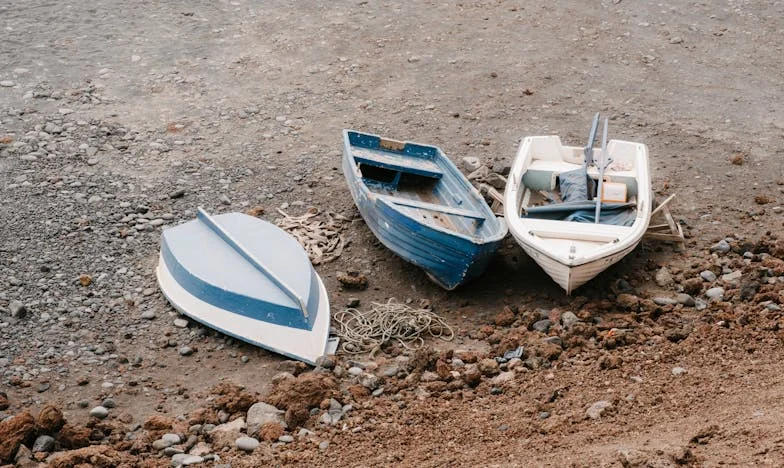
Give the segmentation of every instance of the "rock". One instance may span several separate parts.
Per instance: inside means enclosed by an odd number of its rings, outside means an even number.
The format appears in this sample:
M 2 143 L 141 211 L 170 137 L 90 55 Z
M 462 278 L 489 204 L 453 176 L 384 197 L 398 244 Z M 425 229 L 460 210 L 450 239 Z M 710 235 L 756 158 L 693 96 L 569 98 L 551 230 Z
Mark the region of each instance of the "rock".
M 21 302 L 16 300 L 10 302 L 9 306 L 8 306 L 11 317 L 19 319 L 24 318 L 27 314 L 27 309 L 25 305 Z
M 655 279 L 657 285 L 661 287 L 670 287 L 674 285 L 674 281 L 672 276 L 670 272 L 666 267 L 662 267 L 656 272 Z
M 162 440 L 166 442 L 171 446 L 172 445 L 179 444 L 181 441 L 180 435 L 172 433 L 167 433 L 162 436 L 161 439 Z
M 721 254 L 725 254 L 729 252 L 731 250 L 731 246 L 730 245 L 726 240 L 722 239 L 722 240 L 712 246 L 711 245 L 710 251 L 712 252 L 716 252 Z
M 335 366 L 335 362 L 333 358 L 327 355 L 324 355 L 316 358 L 315 363 L 317 367 L 321 367 L 327 369 L 333 369 Z
M 246 427 L 246 423 L 244 418 L 240 417 L 229 422 L 224 423 L 214 427 L 214 429 L 210 432 L 239 432 L 243 431 Z
M 494 317 L 494 322 L 497 326 L 506 327 L 512 325 L 516 319 L 516 315 L 509 306 L 505 306 L 501 312 Z
M 257 436 L 262 440 L 268 441 L 272 442 L 277 440 L 284 432 L 284 428 L 280 423 L 274 422 L 269 422 L 264 424 L 259 428 Z
M 690 278 L 682 283 L 683 291 L 687 294 L 694 295 L 698 294 L 702 291 L 703 283 L 703 278 Z
M 678 295 L 677 293 L 676 299 L 678 303 L 688 307 L 694 307 L 696 303 L 694 298 L 691 295 L 683 293 L 679 293 Z
M 225 205 L 231 205 L 231 199 L 225 194 L 221 194 L 219 197 L 220 202 Z
M 85 447 L 90 444 L 90 440 L 91 430 L 87 427 L 70 424 L 65 424 L 60 430 L 57 435 L 57 439 L 64 448 L 75 449 Z
M 261 402 L 252 405 L 248 410 L 246 418 L 249 436 L 255 436 L 261 426 L 269 422 L 275 422 L 285 427 L 284 416 L 283 416 L 285 412 L 280 410 L 274 406 Z
M 368 285 L 368 280 L 366 276 L 358 272 L 354 271 L 347 274 L 339 274 L 336 279 L 347 289 L 351 289 L 362 290 L 367 289 Z
M 479 371 L 486 376 L 494 376 L 500 373 L 499 367 L 499 363 L 494 359 L 488 359 L 482 359 L 478 364 Z
M 721 287 L 714 287 L 709 289 L 705 292 L 705 296 L 709 299 L 715 301 L 720 301 L 723 299 L 725 290 Z
M 109 412 L 108 409 L 102 406 L 97 406 L 90 410 L 89 415 L 96 418 L 100 419 L 104 419 L 108 416 Z
M 150 310 L 147 310 L 141 313 L 139 317 L 145 320 L 152 320 L 156 318 L 156 315 L 154 311 Z
M 674 367 L 671 372 L 672 375 L 677 377 L 685 374 L 688 373 L 687 369 L 686 369 L 682 367 Z
M 617 305 L 623 308 L 628 310 L 633 309 L 638 309 L 640 302 L 640 298 L 632 294 L 626 293 L 622 293 L 617 296 L 616 301 Z
M 348 369 L 348 374 L 355 377 L 360 375 L 364 372 L 362 368 L 361 367 L 353 366 Z
M 158 414 L 153 414 L 145 421 L 142 427 L 146 430 L 151 431 L 161 431 L 170 430 L 173 428 L 174 420 L 171 418 Z
M 10 80 L 4 80 L 0 81 L 0 87 L 11 87 L 15 86 L 16 83 L 14 81 Z
M 485 182 L 489 185 L 499 190 L 505 189 L 506 183 L 506 179 L 502 176 L 494 172 L 490 172 L 485 179 Z
M 728 283 L 732 283 L 736 282 L 741 279 L 743 275 L 742 271 L 738 270 L 733 272 L 722 275 L 722 280 Z
M 716 280 L 717 278 L 716 274 L 709 270 L 705 270 L 701 272 L 700 271 L 700 276 L 704 281 L 708 282 L 712 282 Z
M 552 321 L 548 319 L 544 319 L 536 322 L 532 325 L 533 330 L 543 333 L 545 333 L 549 330 L 552 325 Z
M 321 441 L 318 446 L 319 450 L 326 450 L 329 446 L 329 442 L 327 441 Z
M 309 409 L 318 406 L 322 401 L 337 396 L 338 384 L 334 377 L 326 373 L 304 373 L 293 379 L 285 379 L 275 384 L 271 392 L 264 400 L 277 408 L 286 409 L 302 405 Z
M 563 328 L 567 330 L 571 328 L 574 324 L 580 321 L 580 320 L 574 313 L 570 311 L 565 311 L 561 316 L 561 321 Z
M 470 156 L 466 156 L 461 159 L 463 169 L 468 172 L 471 173 L 477 170 L 482 166 L 480 158 Z
M 230 383 L 221 383 L 212 389 L 212 393 L 219 396 L 213 402 L 214 408 L 219 411 L 223 410 L 230 414 L 241 412 L 247 412 L 251 406 L 259 400 L 257 396 L 247 391 L 243 387 Z
M 381 378 L 371 373 L 364 373 L 359 376 L 359 383 L 364 387 L 372 391 L 379 387 L 381 384 Z
M 180 318 L 178 318 L 173 321 L 174 325 L 179 328 L 187 328 L 188 326 L 188 322 L 186 319 Z
M 294 437 L 290 435 L 283 435 L 278 438 L 279 443 L 280 442 L 285 443 L 290 443 L 294 441 Z
M 606 400 L 602 400 L 594 403 L 587 409 L 586 414 L 590 419 L 599 419 L 606 412 L 612 407 L 612 403 Z
M 197 455 L 187 454 L 181 453 L 183 454 L 177 454 L 172 457 L 171 465 L 174 467 L 181 466 L 188 466 L 202 463 L 206 461 L 204 457 Z
M 482 373 L 479 368 L 478 364 L 469 364 L 465 366 L 463 373 L 463 379 L 468 386 L 474 387 L 478 385 L 481 381 Z
M 39 413 L 36 419 L 36 431 L 43 433 L 54 433 L 61 429 L 65 423 L 62 411 L 51 405 L 46 405 Z
M 185 194 L 186 193 L 185 189 L 178 189 L 174 191 L 169 193 L 169 195 L 168 195 L 170 199 L 175 199 L 182 198 Z
M 20 446 L 33 436 L 35 428 L 35 420 L 29 412 L 24 412 L 0 422 L 0 462 L 5 461 L 11 461 L 13 457 Z
M 302 406 L 297 406 L 295 407 L 290 407 L 286 412 L 284 416 L 284 421 L 286 426 L 290 428 L 294 428 L 299 427 L 305 425 L 311 415 L 308 409 Z
M 188 346 L 183 346 L 178 349 L 179 354 L 182 356 L 189 356 L 193 354 L 194 353 L 194 349 Z
M 360 303 L 360 299 L 355 297 L 351 297 L 346 304 L 348 308 L 354 308 L 359 307 Z
M 204 456 L 212 452 L 212 448 L 208 444 L 204 442 L 198 442 L 188 453 L 191 455 L 200 456 Z
M 677 300 L 671 298 L 663 297 L 654 297 L 653 302 L 657 305 L 663 306 L 670 305 L 674 305 L 678 303 Z
M 505 371 L 507 372 L 502 372 L 496 376 L 491 379 L 490 383 L 495 386 L 496 386 L 513 381 L 515 376 L 515 373 L 511 371 Z

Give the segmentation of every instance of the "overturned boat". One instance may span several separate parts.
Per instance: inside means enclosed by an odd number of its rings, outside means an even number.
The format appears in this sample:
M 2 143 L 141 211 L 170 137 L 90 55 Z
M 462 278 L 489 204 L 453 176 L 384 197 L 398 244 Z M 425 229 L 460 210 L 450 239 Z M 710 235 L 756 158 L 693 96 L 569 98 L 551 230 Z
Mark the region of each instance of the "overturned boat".
M 598 124 L 598 114 L 596 115 L 587 147 L 564 146 L 558 136 L 536 136 L 523 138 L 509 176 L 504 197 L 504 214 L 510 231 L 526 253 L 534 260 L 569 294 L 630 253 L 639 244 L 650 223 L 652 199 L 647 146 L 641 143 L 617 140 L 606 141 L 607 125 L 606 120 L 600 157 L 595 162 L 593 145 Z
M 313 268 L 305 252 L 295 239 L 276 226 L 254 217 L 239 213 L 222 214 L 213 217 L 199 208 L 197 219 L 163 231 L 157 277 L 161 290 L 172 305 L 185 315 L 223 333 L 258 346 L 311 364 L 327 351 L 330 317 L 328 297 L 323 283 Z
M 450 290 L 479 275 L 483 272 L 507 231 L 506 225 L 495 216 L 483 198 L 450 160 L 437 147 L 382 138 L 375 135 L 344 129 L 343 171 L 355 203 L 369 228 L 385 246 L 407 261 L 422 268 L 432 280 L 445 289 Z

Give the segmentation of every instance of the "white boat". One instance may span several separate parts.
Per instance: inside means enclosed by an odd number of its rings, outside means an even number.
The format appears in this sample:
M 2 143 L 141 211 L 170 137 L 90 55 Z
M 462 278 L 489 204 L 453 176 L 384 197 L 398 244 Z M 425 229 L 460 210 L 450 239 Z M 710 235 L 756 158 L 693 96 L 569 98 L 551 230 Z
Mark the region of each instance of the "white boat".
M 162 237 L 157 276 L 161 290 L 172 305 L 184 314 L 223 333 L 264 348 L 312 364 L 319 356 L 333 352 L 336 343 L 329 343 L 330 308 L 327 293 L 323 283 L 313 268 L 305 252 L 295 239 L 275 225 L 241 213 L 228 213 L 212 217 L 200 208 L 197 219 L 165 230 Z
M 604 202 L 599 223 L 558 219 L 581 203 L 546 201 L 546 196 L 559 191 L 559 174 L 584 168 L 584 153 L 590 157 L 598 117 L 594 122 L 594 129 L 587 148 L 564 146 L 558 136 L 536 136 L 523 138 L 509 176 L 504 197 L 504 213 L 509 230 L 526 253 L 535 261 L 569 294 L 630 253 L 639 244 L 650 223 L 652 198 L 647 146 L 641 143 L 610 139 L 603 161 L 613 161 L 603 169 L 590 165 L 585 170 L 591 179 L 597 182 L 602 171 L 606 196 L 608 188 L 626 189 L 626 204 Z M 610 224 L 613 218 L 612 208 L 623 208 L 626 225 Z M 596 203 L 595 199 L 582 202 L 583 213 L 593 212 Z M 553 215 L 560 210 L 561 215 Z

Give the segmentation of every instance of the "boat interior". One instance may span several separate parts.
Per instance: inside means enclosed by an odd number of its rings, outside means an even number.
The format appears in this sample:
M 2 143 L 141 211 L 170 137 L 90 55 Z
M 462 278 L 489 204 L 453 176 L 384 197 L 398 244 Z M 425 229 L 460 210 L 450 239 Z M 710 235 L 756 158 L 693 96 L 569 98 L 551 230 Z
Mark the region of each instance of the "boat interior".
M 524 171 L 520 183 L 519 216 L 528 218 L 594 223 L 600 172 L 599 167 L 591 166 L 584 172 L 589 180 L 590 198 L 582 201 L 565 201 L 566 184 L 583 175 L 583 148 L 562 146 L 558 137 L 532 137 L 523 162 Z M 637 169 L 636 164 L 639 147 L 636 143 L 613 140 L 608 143 L 608 152 L 611 162 L 605 168 L 602 181 L 603 193 L 599 224 L 622 226 L 630 226 L 634 222 L 638 199 Z M 600 164 L 600 149 L 595 149 L 593 158 Z
M 369 190 L 407 216 L 424 224 L 472 237 L 495 234 L 498 222 L 488 208 L 483 209 L 483 201 L 473 191 L 471 186 L 456 173 L 457 169 L 448 164 L 438 148 L 414 143 L 383 139 L 375 136 L 348 131 L 351 155 L 361 174 L 362 181 Z

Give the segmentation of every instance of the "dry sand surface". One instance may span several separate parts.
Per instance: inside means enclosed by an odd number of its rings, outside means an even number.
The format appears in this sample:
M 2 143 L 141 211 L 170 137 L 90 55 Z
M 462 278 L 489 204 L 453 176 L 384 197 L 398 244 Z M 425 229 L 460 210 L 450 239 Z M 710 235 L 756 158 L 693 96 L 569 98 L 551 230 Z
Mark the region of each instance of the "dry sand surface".
M 28 466 L 169 466 L 192 462 L 210 466 L 328 465 L 337 466 L 784 466 L 784 379 L 782 375 L 784 324 L 784 82 L 782 2 L 729 0 L 711 2 L 610 0 L 594 1 L 302 2 L 227 0 L 170 2 L 0 0 L 0 421 L 0 462 Z M 484 276 L 456 291 L 446 292 L 380 245 L 357 214 L 340 169 L 341 129 L 348 128 L 438 145 L 458 164 L 467 156 L 477 157 L 494 172 L 506 171 L 523 135 L 558 134 L 568 144 L 582 145 L 594 111 L 610 116 L 610 137 L 647 143 L 657 197 L 678 193 L 670 208 L 688 236 L 684 251 L 647 240 L 623 261 L 568 297 L 508 237 Z M 453 342 L 432 341 L 417 353 L 391 343 L 373 357 L 339 355 L 313 370 L 223 336 L 177 315 L 159 292 L 154 274 L 162 228 L 193 219 L 197 205 L 214 212 L 255 210 L 265 220 L 280 218 L 278 207 L 295 216 L 311 207 L 348 217 L 343 234 L 349 244 L 337 260 L 317 266 L 336 312 L 356 297 L 361 310 L 390 298 L 427 304 L 458 332 Z M 368 278 L 367 290 L 346 290 L 337 277 L 354 270 Z M 260 400 L 285 411 L 260 428 L 257 423 Z M 523 345 L 522 359 L 499 364 L 492 358 Z M 236 439 L 247 434 L 262 442 L 252 452 L 238 449 Z

